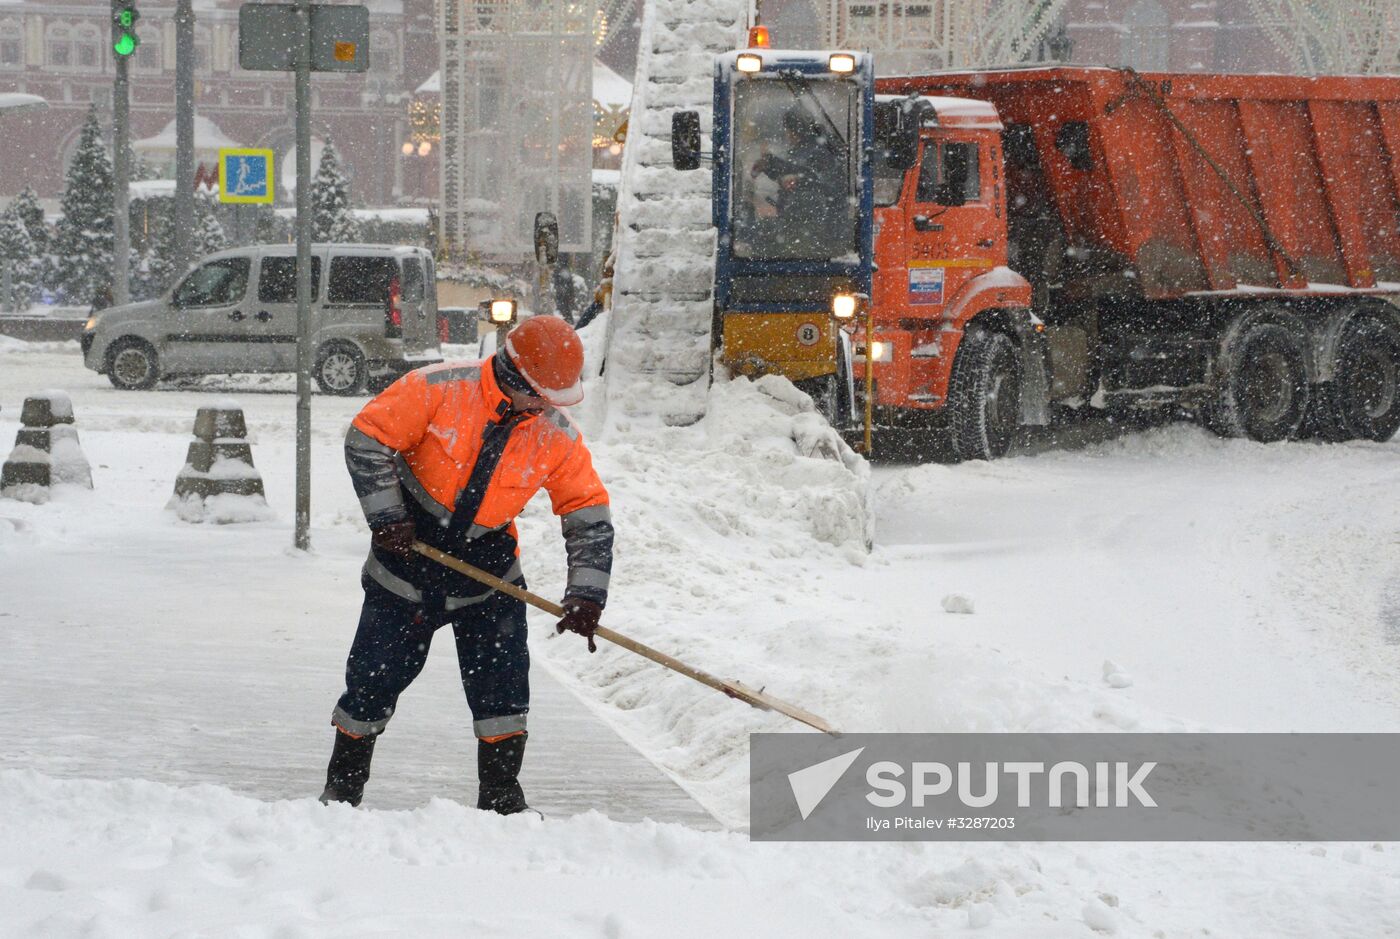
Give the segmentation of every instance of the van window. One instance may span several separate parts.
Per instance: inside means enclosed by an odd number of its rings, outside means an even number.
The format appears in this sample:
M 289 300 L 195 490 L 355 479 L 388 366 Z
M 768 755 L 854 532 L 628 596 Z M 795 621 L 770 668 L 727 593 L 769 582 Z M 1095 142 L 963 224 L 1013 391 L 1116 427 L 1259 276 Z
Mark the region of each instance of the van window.
M 250 267 L 249 259 L 245 257 L 216 259 L 201 266 L 189 274 L 174 293 L 174 303 L 181 307 L 218 306 L 236 303 L 243 298 L 247 285 Z
M 424 300 L 424 275 L 422 262 L 416 258 L 408 258 L 403 261 L 402 299 L 406 302 L 418 302 Z
M 296 259 L 293 255 L 285 257 L 267 257 L 262 259 L 260 268 L 258 298 L 261 303 L 296 303 Z M 313 255 L 311 269 L 311 295 L 313 299 L 318 295 L 321 272 L 321 259 Z
M 399 273 L 397 261 L 393 257 L 341 255 L 331 258 L 327 302 L 333 304 L 382 304 L 387 301 L 389 284 Z

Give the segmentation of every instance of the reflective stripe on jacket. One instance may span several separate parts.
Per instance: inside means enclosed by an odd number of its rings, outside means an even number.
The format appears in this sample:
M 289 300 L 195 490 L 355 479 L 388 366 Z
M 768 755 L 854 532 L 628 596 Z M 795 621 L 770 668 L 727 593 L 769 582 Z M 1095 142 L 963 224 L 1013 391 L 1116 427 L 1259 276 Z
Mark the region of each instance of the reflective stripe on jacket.
M 359 501 L 372 528 L 414 516 L 426 541 L 438 533 L 422 529 L 430 518 L 445 530 L 476 463 L 486 431 L 509 413 L 509 398 L 498 388 L 489 359 L 482 362 L 443 363 L 410 372 L 368 403 L 355 418 L 346 438 L 346 459 Z M 555 514 L 560 515 L 569 564 L 567 595 L 606 602 L 612 559 L 613 534 L 607 492 L 592 466 L 591 456 L 576 426 L 560 411 L 548 408 L 521 420 L 512 431 L 464 539 L 468 543 L 496 531 L 515 539 L 514 520 L 539 488 L 548 490 Z

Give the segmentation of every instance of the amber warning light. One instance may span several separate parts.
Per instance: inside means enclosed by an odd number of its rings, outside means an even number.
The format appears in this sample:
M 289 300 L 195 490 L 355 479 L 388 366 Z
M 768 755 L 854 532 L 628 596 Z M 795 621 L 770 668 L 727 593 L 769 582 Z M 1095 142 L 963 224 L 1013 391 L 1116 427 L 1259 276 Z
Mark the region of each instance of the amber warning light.
M 748 36 L 748 44 L 749 48 L 769 48 L 771 44 L 770 35 L 768 28 L 762 25 L 756 25 L 750 28 Z

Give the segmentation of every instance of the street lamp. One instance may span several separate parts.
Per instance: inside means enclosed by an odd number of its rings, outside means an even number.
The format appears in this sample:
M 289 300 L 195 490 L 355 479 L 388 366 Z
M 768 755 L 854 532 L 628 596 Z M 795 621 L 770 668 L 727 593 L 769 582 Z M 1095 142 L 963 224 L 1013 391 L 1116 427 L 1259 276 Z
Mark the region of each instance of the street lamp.
M 495 326 L 496 332 L 496 351 L 504 350 L 506 335 L 515 323 L 518 316 L 518 304 L 515 299 L 497 298 L 480 302 L 480 307 L 483 318 Z

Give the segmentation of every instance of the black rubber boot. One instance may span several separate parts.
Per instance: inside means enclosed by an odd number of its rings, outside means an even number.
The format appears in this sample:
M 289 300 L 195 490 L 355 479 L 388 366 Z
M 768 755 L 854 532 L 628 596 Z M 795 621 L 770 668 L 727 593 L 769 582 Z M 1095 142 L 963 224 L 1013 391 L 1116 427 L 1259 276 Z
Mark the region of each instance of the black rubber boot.
M 518 777 L 523 761 L 523 755 L 528 733 L 521 733 L 493 743 L 478 740 L 478 763 L 479 793 L 477 808 L 505 815 L 512 815 L 531 810 L 526 801 Z
M 333 751 L 328 767 L 326 787 L 320 797 L 320 803 L 340 802 L 358 806 L 362 800 L 364 788 L 370 774 L 370 768 L 376 737 L 372 735 L 353 737 L 337 729 Z

